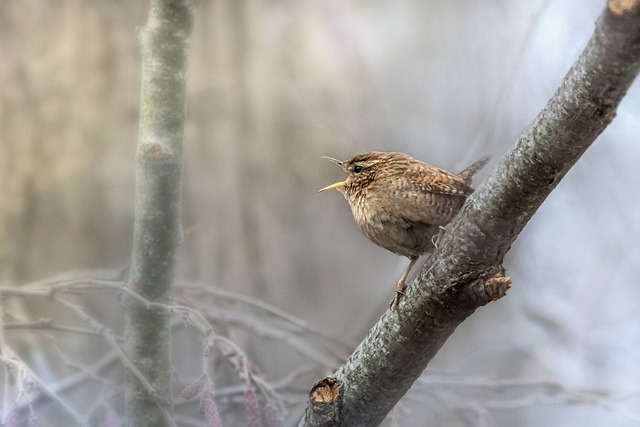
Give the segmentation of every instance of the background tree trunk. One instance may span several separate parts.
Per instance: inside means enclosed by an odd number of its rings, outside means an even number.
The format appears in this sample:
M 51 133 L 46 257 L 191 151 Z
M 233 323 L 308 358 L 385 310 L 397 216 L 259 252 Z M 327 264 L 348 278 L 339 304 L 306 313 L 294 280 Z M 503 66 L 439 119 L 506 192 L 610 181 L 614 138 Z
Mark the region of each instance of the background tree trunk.
M 137 162 L 133 248 L 129 284 L 132 289 L 150 302 L 170 303 L 174 283 L 177 252 L 181 239 L 181 215 L 182 158 L 185 111 L 186 76 L 194 5 L 192 0 L 151 0 L 147 25 L 141 30 L 142 74 L 140 128 L 136 158 Z M 134 375 L 127 375 L 125 398 L 127 424 L 133 426 L 152 426 L 171 425 L 171 336 L 170 313 L 163 311 L 150 309 L 134 298 L 126 295 L 125 349 L 129 358 L 148 382 L 144 384 Z

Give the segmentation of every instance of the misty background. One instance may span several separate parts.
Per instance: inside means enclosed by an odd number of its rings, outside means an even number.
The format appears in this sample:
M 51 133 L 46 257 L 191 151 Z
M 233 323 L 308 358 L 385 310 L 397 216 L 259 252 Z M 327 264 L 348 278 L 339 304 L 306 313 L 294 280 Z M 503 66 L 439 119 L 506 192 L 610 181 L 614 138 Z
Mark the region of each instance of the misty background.
M 475 179 L 476 187 L 546 103 L 590 37 L 604 0 L 490 1 L 341 1 L 201 0 L 197 6 L 189 68 L 184 153 L 183 224 L 185 233 L 179 259 L 178 280 L 248 295 L 306 321 L 353 349 L 387 307 L 407 260 L 373 245 L 357 230 L 346 202 L 338 192 L 317 193 L 318 189 L 344 178 L 342 171 L 321 155 L 344 159 L 367 150 L 400 151 L 455 172 L 486 154 L 493 160 Z M 504 261 L 513 285 L 506 297 L 479 310 L 458 328 L 414 387 L 389 416 L 388 425 L 413 426 L 563 426 L 569 423 L 603 426 L 640 426 L 640 287 L 638 281 L 640 226 L 640 91 L 637 81 L 621 104 L 617 118 L 572 169 L 526 227 Z M 148 4 L 142 1 L 4 0 L 0 5 L 0 283 L 15 286 L 82 269 L 127 269 L 132 239 L 140 64 L 137 30 L 145 24 Z M 303 358 L 290 356 L 277 339 L 266 343 L 247 334 L 237 335 L 267 379 L 275 379 L 304 364 Z M 87 300 L 106 322 L 121 317 L 121 306 Z M 23 309 L 37 319 L 43 311 L 55 315 L 56 306 L 31 303 Z M 304 379 L 302 391 L 332 370 L 324 369 Z M 27 348 L 27 352 L 47 366 L 45 349 Z M 200 350 L 186 347 L 173 353 L 178 365 L 182 354 Z M 18 341 L 16 331 L 6 337 Z

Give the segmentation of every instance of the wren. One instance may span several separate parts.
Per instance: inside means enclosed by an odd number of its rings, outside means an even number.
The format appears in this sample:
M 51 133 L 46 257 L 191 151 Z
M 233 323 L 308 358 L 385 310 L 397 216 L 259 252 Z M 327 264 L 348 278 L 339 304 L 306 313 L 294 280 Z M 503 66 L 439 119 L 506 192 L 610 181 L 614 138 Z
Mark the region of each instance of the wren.
M 489 161 L 488 157 L 482 158 L 458 174 L 427 164 L 403 153 L 370 151 L 362 153 L 346 161 L 325 157 L 342 167 L 347 175 L 346 180 L 324 187 L 320 191 L 335 189 L 342 193 L 349 204 L 355 221 L 361 232 L 374 243 L 396 254 L 409 258 L 410 262 L 397 283 L 395 296 L 389 305 L 392 310 L 396 308 L 406 288 L 405 280 L 420 256 L 431 251 L 435 247 L 434 239 L 459 211 L 467 198 L 474 191 L 471 185 L 472 176 Z

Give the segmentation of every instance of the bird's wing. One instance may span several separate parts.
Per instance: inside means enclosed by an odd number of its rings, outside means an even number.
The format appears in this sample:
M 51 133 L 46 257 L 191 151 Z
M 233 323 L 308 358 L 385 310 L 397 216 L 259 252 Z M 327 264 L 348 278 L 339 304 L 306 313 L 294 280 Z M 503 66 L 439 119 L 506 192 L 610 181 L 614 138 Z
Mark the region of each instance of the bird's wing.
M 473 193 L 473 189 L 464 178 L 442 169 L 435 167 L 425 167 L 427 165 L 417 164 L 411 166 L 405 175 L 403 180 L 408 189 L 413 188 L 418 189 L 423 192 L 428 192 L 432 193 L 466 197 Z
M 454 214 L 460 209 L 466 197 L 472 193 L 473 189 L 461 178 L 450 172 L 424 164 L 416 163 L 403 170 L 398 170 L 393 174 L 383 177 L 378 177 L 372 184 L 388 189 L 384 193 L 384 197 L 378 196 L 383 191 L 370 191 L 369 203 L 376 205 L 379 212 L 383 212 L 391 218 L 403 218 L 409 221 L 424 223 L 426 225 L 443 225 L 449 222 Z

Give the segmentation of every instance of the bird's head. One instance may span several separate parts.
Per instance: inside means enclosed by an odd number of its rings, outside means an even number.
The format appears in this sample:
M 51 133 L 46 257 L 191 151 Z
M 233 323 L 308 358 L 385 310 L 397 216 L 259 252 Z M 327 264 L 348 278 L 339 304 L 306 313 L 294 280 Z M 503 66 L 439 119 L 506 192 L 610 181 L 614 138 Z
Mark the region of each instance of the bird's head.
M 346 179 L 323 188 L 318 191 L 335 189 L 342 193 L 347 199 L 365 190 L 370 183 L 374 180 L 379 171 L 379 167 L 384 163 L 388 161 L 389 153 L 377 152 L 366 152 L 357 155 L 349 160 L 341 161 L 330 157 L 322 156 L 325 158 L 337 164 L 344 170 L 347 175 Z

